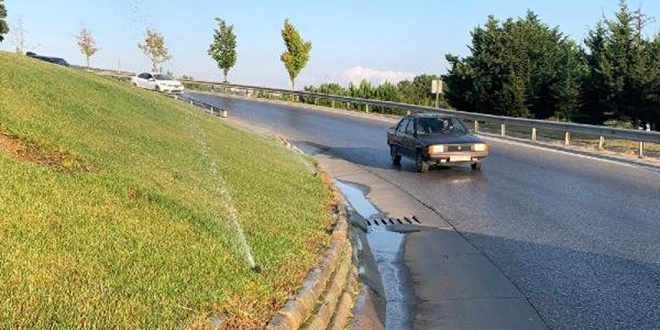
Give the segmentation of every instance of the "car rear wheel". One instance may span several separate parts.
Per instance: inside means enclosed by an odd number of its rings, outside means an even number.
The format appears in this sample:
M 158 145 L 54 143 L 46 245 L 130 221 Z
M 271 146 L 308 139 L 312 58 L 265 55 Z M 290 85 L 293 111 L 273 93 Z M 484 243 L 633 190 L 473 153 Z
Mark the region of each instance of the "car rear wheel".
M 417 153 L 416 160 L 416 165 L 417 171 L 421 173 L 425 173 L 428 172 L 429 168 L 429 164 L 428 163 L 424 161 L 422 153 L 418 151 Z
M 398 165 L 400 164 L 402 156 L 399 154 L 397 149 L 395 146 L 391 145 L 390 147 L 390 151 L 392 162 L 393 164 Z
M 471 166 L 472 170 L 477 171 L 481 171 L 482 169 L 482 162 L 475 162 L 477 163 L 472 163 Z
M 156 85 L 155 87 L 155 91 L 160 92 L 161 92 L 161 90 L 160 86 Z

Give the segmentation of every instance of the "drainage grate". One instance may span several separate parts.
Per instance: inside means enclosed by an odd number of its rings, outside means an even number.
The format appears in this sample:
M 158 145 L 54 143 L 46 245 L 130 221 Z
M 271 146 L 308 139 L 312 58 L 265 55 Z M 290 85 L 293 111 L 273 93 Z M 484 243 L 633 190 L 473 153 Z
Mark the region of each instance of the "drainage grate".
M 388 218 L 376 219 L 366 220 L 367 226 L 388 226 L 400 224 L 420 224 L 423 222 L 417 218 L 419 217 L 412 215 L 414 216 L 408 217 L 403 217 L 403 219 L 397 218 Z

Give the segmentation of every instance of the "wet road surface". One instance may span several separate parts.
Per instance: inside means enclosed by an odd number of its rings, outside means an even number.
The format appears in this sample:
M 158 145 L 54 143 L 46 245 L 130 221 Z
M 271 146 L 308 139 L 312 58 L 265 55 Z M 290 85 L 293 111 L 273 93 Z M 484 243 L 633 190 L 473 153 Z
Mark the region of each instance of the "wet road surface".
M 229 110 L 230 115 L 283 134 L 293 142 L 317 146 L 327 153 L 364 166 L 370 171 L 396 185 L 436 211 L 500 269 L 528 299 L 551 329 L 660 329 L 660 172 L 604 162 L 512 144 L 492 141 L 491 156 L 485 161 L 483 173 L 475 173 L 466 168 L 446 168 L 432 171 L 424 175 L 413 172 L 413 163 L 405 159 L 401 167 L 391 166 L 386 141 L 386 130 L 391 124 L 381 121 L 260 102 L 197 94 L 200 100 Z

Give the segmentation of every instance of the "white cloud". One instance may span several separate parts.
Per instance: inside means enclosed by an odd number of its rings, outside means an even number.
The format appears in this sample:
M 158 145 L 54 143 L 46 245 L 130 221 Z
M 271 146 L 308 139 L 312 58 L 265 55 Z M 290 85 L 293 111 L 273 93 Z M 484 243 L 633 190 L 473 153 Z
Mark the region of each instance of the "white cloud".
M 400 71 L 380 70 L 373 69 L 357 66 L 341 72 L 339 79 L 341 83 L 350 83 L 359 84 L 362 80 L 366 80 L 374 84 L 381 84 L 387 81 L 391 83 L 396 83 L 400 81 L 413 78 L 415 76 L 413 73 Z

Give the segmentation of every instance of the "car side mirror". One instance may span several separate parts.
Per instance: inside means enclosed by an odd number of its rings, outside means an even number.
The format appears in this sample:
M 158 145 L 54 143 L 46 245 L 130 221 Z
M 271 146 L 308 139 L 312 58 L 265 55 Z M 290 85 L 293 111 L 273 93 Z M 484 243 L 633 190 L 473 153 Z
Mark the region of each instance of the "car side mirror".
M 154 78 L 150 78 L 148 79 L 150 82 L 154 82 L 156 80 Z

